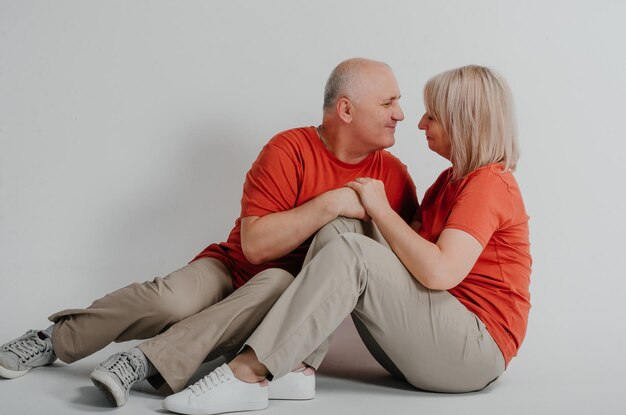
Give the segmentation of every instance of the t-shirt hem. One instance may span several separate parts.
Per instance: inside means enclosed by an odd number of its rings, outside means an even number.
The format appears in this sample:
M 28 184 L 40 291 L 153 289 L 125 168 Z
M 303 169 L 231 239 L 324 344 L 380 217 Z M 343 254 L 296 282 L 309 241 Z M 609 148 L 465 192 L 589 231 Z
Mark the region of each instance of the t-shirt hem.
M 443 229 L 455 229 L 463 231 L 470 234 L 473 237 L 480 243 L 484 249 L 487 245 L 489 240 L 483 237 L 474 229 L 465 225 L 456 224 L 452 223 L 447 223 Z

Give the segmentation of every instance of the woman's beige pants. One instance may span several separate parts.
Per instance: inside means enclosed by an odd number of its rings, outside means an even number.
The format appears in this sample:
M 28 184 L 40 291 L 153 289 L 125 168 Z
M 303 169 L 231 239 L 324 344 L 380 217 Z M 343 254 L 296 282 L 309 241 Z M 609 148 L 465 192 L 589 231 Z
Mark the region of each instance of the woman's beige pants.
M 316 368 L 324 358 L 326 340 L 347 315 L 351 314 L 358 332 L 369 350 L 382 366 L 394 375 L 423 390 L 443 392 L 466 392 L 482 389 L 497 378 L 505 369 L 503 356 L 482 322 L 447 291 L 435 291 L 427 289 L 411 276 L 401 262 L 389 248 L 373 225 L 352 220 L 338 219 L 323 227 L 314 240 L 302 270 L 274 305 L 260 325 L 246 342 L 274 377 L 281 377 L 303 361 Z

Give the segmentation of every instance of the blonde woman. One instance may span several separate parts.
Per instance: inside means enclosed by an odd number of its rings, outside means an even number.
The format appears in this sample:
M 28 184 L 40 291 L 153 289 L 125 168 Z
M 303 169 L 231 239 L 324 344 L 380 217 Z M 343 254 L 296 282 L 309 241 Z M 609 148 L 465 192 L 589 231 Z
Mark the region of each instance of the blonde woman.
M 384 182 L 369 178 L 358 178 L 346 185 L 356 192 L 375 227 L 353 220 L 335 220 L 320 231 L 310 249 L 305 266 L 246 343 L 241 353 L 227 365 L 220 367 L 197 383 L 164 401 L 164 408 L 181 413 L 205 414 L 267 408 L 267 380 L 278 379 L 299 367 L 318 368 L 325 351 L 318 349 L 347 315 L 351 314 L 359 333 L 373 355 L 389 372 L 422 390 L 453 393 L 480 390 L 500 376 L 519 349 L 525 334 L 530 303 L 529 286 L 531 267 L 528 233 L 528 219 L 518 185 L 512 173 L 517 163 L 518 153 L 512 96 L 503 79 L 486 67 L 466 66 L 437 75 L 427 82 L 424 93 L 426 112 L 419 123 L 430 149 L 451 162 L 451 167 L 445 170 L 427 191 L 416 219 L 409 226 L 391 208 L 385 196 Z

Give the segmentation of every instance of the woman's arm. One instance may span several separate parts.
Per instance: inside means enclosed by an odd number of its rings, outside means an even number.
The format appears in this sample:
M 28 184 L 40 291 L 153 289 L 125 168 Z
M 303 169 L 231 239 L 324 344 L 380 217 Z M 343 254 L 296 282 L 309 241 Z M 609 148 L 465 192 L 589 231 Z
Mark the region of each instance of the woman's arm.
M 398 214 L 391 209 L 385 195 L 383 182 L 367 178 L 361 178 L 347 185 L 357 191 L 368 214 L 376 224 L 394 252 L 413 276 L 425 287 L 436 290 L 447 290 L 459 284 L 471 270 L 483 249 L 482 245 L 472 236 L 468 233 L 457 229 L 444 229 L 436 243 L 429 242 L 416 233 L 419 226 L 417 222 L 407 225 Z

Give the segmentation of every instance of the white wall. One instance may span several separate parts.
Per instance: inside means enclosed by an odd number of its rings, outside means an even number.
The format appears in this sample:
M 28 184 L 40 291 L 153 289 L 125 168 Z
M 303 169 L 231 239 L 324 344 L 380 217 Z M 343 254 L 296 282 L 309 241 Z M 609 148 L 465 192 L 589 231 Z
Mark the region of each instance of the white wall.
M 614 388 L 612 378 L 626 369 L 625 294 L 623 247 L 625 200 L 621 161 L 626 147 L 622 125 L 626 93 L 623 19 L 626 7 L 621 1 L 334 1 L 0 1 L 0 343 L 32 327 L 44 327 L 46 315 L 60 308 L 86 306 L 93 299 L 132 281 L 148 279 L 182 266 L 210 242 L 223 240 L 237 216 L 243 176 L 263 144 L 278 130 L 319 123 L 323 84 L 333 66 L 347 57 L 362 56 L 383 60 L 394 66 L 401 88 L 406 119 L 397 130 L 397 143 L 391 150 L 408 164 L 421 194 L 446 164 L 428 151 L 416 124 L 423 110 L 421 88 L 430 75 L 471 62 L 490 66 L 508 78 L 516 97 L 522 152 L 518 175 L 531 217 L 532 248 L 534 256 L 533 307 L 527 341 L 509 369 L 530 382 L 540 370 L 555 376 L 555 384 L 569 379 L 593 379 Z

